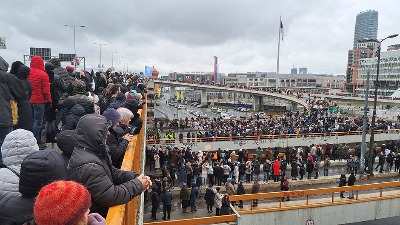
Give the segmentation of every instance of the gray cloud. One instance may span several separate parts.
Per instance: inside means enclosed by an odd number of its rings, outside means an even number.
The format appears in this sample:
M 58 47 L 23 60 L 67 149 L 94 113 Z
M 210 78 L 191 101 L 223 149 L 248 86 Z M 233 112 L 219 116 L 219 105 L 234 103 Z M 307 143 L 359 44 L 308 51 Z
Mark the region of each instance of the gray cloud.
M 0 36 L 7 36 L 8 50 L 0 50 L 0 54 L 8 61 L 23 60 L 22 56 L 29 53 L 29 47 L 51 47 L 54 55 L 61 53 L 73 53 L 73 28 L 63 27 L 64 24 L 87 26 L 76 30 L 77 49 L 78 55 L 86 57 L 87 65 L 96 66 L 99 60 L 99 48 L 94 42 L 109 44 L 102 47 L 103 63 L 111 67 L 111 51 L 117 51 L 114 62 L 119 69 L 123 68 L 122 57 L 133 71 L 143 71 L 144 65 L 154 66 L 163 74 L 173 71 L 213 71 L 213 55 L 219 56 L 220 72 L 275 71 L 277 50 L 279 18 L 281 14 L 285 30 L 284 40 L 281 44 L 281 72 L 288 73 L 291 67 L 308 67 L 312 73 L 344 74 L 347 60 L 347 50 L 352 47 L 354 27 L 356 14 L 367 9 L 379 10 L 379 37 L 400 32 L 398 23 L 400 16 L 397 12 L 400 2 L 393 0 L 388 0 L 383 4 L 373 0 L 360 1 L 352 0 L 328 0 L 324 1 L 312 0 L 303 1 L 289 0 L 284 1 L 240 0 L 206 0 L 200 1 L 166 0 L 141 1 L 137 0 L 105 1 L 53 1 L 47 0 L 37 1 L 7 0 L 2 3 L 2 12 L 0 16 Z M 400 40 L 388 40 L 386 44 L 398 43 Z

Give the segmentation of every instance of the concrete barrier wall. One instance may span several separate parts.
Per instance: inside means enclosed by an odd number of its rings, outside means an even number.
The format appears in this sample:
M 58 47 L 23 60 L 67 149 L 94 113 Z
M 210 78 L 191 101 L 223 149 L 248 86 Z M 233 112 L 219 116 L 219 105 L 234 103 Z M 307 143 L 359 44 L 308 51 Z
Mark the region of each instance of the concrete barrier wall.
M 292 225 L 305 225 L 308 220 L 313 220 L 315 225 L 334 225 L 358 222 L 377 219 L 392 217 L 400 215 L 400 199 L 398 198 L 392 199 L 366 202 L 340 205 L 321 207 L 293 210 L 251 214 L 240 215 L 238 219 L 238 225 L 246 225 L 250 224 L 255 225 L 263 224 Z
M 203 150 L 201 151 L 214 150 L 219 148 L 224 149 L 228 148 L 229 150 L 243 149 L 255 149 L 259 147 L 263 148 L 272 147 L 270 148 L 278 147 L 283 148 L 288 147 L 301 146 L 305 146 L 313 144 L 318 144 L 320 145 L 328 143 L 333 144 L 348 143 L 357 143 L 361 142 L 361 135 L 348 135 L 346 136 L 337 136 L 317 137 L 277 139 L 272 139 L 250 140 L 246 141 L 244 140 L 228 141 L 206 142 L 197 142 L 197 141 L 186 143 L 178 143 L 178 141 L 172 145 L 177 147 L 186 146 L 190 146 L 194 150 Z M 389 133 L 375 134 L 375 141 L 377 142 L 391 140 L 400 140 L 400 134 L 396 132 L 397 133 Z M 367 139 L 368 141 L 371 135 L 367 135 Z

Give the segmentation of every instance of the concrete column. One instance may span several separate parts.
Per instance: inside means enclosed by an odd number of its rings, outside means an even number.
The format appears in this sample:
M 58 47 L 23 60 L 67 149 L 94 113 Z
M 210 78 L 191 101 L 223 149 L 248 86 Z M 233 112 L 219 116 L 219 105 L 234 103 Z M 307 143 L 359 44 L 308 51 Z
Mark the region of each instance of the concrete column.
M 261 96 L 254 96 L 253 94 L 253 111 L 263 111 L 263 97 Z
M 201 89 L 201 103 L 202 105 L 206 105 L 207 103 L 207 94 L 206 89 Z
M 171 100 L 175 98 L 176 96 L 176 87 L 175 86 L 171 86 L 170 89 L 170 98 Z

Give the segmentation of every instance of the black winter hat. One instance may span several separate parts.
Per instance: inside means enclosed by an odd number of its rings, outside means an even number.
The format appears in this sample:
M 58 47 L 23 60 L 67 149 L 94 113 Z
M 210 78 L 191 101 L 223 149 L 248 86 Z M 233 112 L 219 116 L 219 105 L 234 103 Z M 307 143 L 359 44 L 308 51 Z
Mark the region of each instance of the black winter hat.
M 66 131 L 62 131 L 57 135 L 56 139 L 57 141 L 57 145 L 60 150 L 69 157 L 71 157 L 72 154 L 75 146 L 76 140 L 76 130 L 64 130 Z
M 53 150 L 43 150 L 34 152 L 27 156 L 23 161 L 21 165 L 19 187 L 19 192 L 25 197 L 36 197 L 42 187 L 54 181 L 66 179 L 67 177 L 67 169 L 64 161 L 61 155 Z
M 18 75 L 18 71 L 21 66 L 24 65 L 21 61 L 16 61 L 12 63 L 10 73 L 17 76 Z

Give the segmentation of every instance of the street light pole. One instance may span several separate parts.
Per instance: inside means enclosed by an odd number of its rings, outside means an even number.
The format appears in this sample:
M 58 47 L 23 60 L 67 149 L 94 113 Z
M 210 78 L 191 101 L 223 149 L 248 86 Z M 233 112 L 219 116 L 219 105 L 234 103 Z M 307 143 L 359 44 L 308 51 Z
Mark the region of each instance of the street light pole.
M 114 59 L 114 53 L 115 53 L 115 54 L 119 52 L 109 52 L 107 52 L 112 54 L 112 68 L 114 67 L 114 63 L 113 65 Z
M 381 43 L 385 40 L 391 38 L 397 37 L 398 35 L 399 34 L 395 34 L 387 37 L 379 41 L 380 40 L 374 40 L 378 43 L 377 48 L 377 73 L 375 81 L 374 100 L 373 113 L 371 123 L 371 131 L 369 147 L 370 149 L 370 159 L 368 169 L 369 167 L 369 172 L 370 176 L 373 176 L 373 148 L 375 147 L 374 138 L 375 123 L 376 117 L 377 97 L 378 89 L 379 75 L 380 63 Z
M 102 58 L 101 55 L 102 57 L 101 52 L 102 52 L 101 49 L 102 45 L 107 45 L 107 43 L 95 43 L 93 44 L 99 45 L 100 49 L 100 62 L 98 67 L 101 68 L 102 68 Z
M 63 25 L 67 27 L 71 27 L 73 28 L 74 42 L 74 52 L 75 56 L 74 63 L 74 68 L 76 72 L 76 63 L 77 59 L 76 46 L 76 30 L 77 26 L 79 28 L 83 28 L 86 26 L 82 25 Z

